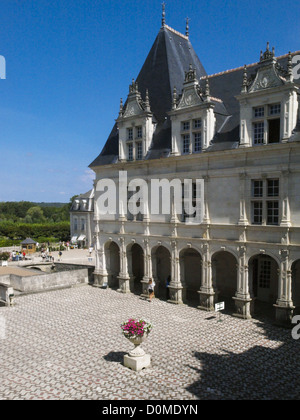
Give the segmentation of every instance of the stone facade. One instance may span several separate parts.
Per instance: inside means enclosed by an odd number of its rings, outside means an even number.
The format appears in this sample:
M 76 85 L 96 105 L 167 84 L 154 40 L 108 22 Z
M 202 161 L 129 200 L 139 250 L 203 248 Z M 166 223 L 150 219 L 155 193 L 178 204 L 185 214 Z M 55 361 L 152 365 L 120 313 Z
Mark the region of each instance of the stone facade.
M 245 319 L 251 318 L 259 301 L 274 306 L 277 321 L 284 324 L 289 323 L 296 307 L 300 305 L 300 143 L 298 97 L 299 84 L 294 81 L 291 67 L 292 53 L 278 59 L 268 46 L 258 63 L 212 76 L 201 75 L 202 69 L 198 61 L 194 68 L 187 60 L 195 60 L 188 34 L 182 35 L 163 24 L 155 45 L 158 55 L 161 39 L 174 43 L 176 48 L 188 46 L 189 52 L 170 72 L 170 79 L 180 76 L 179 63 L 186 69 L 181 85 L 174 88 L 163 113 L 156 98 L 157 92 L 147 79 L 145 67 L 157 78 L 158 67 L 150 70 L 151 52 L 137 80 L 132 82 L 125 106 L 122 100 L 116 125 L 102 153 L 90 166 L 97 173 L 94 185 L 95 193 L 94 230 L 96 251 L 95 286 L 109 285 L 124 293 L 138 292 L 146 296 L 148 280 L 154 278 L 156 285 L 156 295 L 167 298 L 171 303 L 179 304 L 196 298 L 200 309 L 213 312 L 215 303 L 224 299 L 234 304 L 233 315 Z M 169 214 L 150 214 L 151 198 L 148 203 L 148 211 L 134 216 L 120 205 L 115 215 L 100 214 L 101 190 L 98 183 L 106 177 L 119 186 L 121 171 L 126 171 L 128 182 L 142 178 L 149 186 L 152 179 L 179 180 L 183 183 L 186 178 L 204 180 L 204 216 L 201 224 L 187 224 L 184 217 L 173 209 Z M 111 146 L 113 134 L 118 144 L 118 150 L 114 152 Z M 167 289 L 166 284 L 168 277 L 171 282 Z
M 80 195 L 74 199 L 70 211 L 70 222 L 71 242 L 81 247 L 87 247 L 93 245 L 94 241 L 93 237 L 94 233 L 94 189 L 84 194 Z

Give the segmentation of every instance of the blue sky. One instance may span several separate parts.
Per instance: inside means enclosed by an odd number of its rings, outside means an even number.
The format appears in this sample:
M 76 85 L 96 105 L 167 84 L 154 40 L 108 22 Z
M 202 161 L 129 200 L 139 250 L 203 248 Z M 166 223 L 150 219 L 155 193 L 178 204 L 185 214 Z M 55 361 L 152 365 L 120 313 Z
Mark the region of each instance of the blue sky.
M 0 201 L 21 201 L 68 202 L 73 195 L 87 192 L 92 186 L 93 175 L 87 167 L 99 154 L 117 118 L 120 98 L 126 99 L 131 79 L 137 77 L 161 26 L 161 0 L 1 0 L 0 19 L 0 53 L 6 60 L 6 80 L 0 80 Z M 300 2 L 287 0 L 234 0 L 224 1 L 166 0 L 166 24 L 181 32 L 185 33 L 185 17 L 190 17 L 190 39 L 207 72 L 211 74 L 258 61 L 261 48 L 265 49 L 267 41 L 276 48 L 276 55 L 282 55 L 288 52 L 300 50 Z

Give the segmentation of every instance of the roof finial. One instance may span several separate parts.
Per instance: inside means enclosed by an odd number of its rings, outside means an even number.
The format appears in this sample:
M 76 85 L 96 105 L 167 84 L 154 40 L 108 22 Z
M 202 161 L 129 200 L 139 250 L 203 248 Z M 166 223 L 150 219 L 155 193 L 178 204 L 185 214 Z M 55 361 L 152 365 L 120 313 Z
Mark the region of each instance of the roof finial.
M 163 2 L 162 5 L 162 27 L 164 27 L 166 22 L 165 19 L 166 14 L 165 11 L 165 2 Z
M 146 95 L 144 104 L 145 106 L 145 111 L 150 112 L 151 112 L 150 108 L 149 93 L 148 89 L 146 89 Z
M 247 69 L 247 65 L 244 65 L 243 82 L 242 89 L 242 93 L 247 93 L 248 80 Z
M 205 96 L 207 101 L 211 100 L 210 99 L 210 89 L 209 80 L 207 76 L 206 80 L 205 91 Z
M 292 58 L 292 54 L 293 53 L 289 52 L 288 57 L 288 67 L 287 65 L 288 73 L 288 81 L 292 82 L 293 80 L 293 71 Z
M 173 99 L 172 108 L 173 110 L 176 109 L 177 105 L 177 90 L 175 86 L 174 85 L 173 94 Z
M 123 101 L 121 97 L 120 102 L 119 118 L 120 117 L 124 116 L 123 115 L 124 108 L 123 107 Z
M 187 17 L 186 20 L 186 35 L 189 39 L 189 24 L 190 18 Z

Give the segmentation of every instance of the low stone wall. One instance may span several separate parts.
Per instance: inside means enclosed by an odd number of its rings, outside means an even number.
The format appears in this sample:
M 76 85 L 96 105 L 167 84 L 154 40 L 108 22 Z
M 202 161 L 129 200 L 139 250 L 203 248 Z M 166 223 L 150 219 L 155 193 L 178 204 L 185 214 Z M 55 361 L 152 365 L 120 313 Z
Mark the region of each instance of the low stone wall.
M 86 268 L 75 269 L 75 270 L 59 272 L 50 274 L 43 273 L 39 273 L 36 275 L 24 277 L 11 274 L 9 277 L 9 284 L 16 290 L 27 293 L 34 292 L 51 290 L 51 289 L 71 287 L 80 284 L 88 284 L 88 269 Z M 1 280 L 2 283 L 2 277 Z

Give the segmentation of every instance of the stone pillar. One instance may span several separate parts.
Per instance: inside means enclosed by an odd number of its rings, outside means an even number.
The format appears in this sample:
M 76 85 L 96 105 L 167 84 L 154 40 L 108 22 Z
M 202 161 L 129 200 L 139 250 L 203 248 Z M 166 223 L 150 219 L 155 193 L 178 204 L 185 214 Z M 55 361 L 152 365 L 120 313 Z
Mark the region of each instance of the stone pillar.
M 276 309 L 276 323 L 282 326 L 290 326 L 293 314 L 294 308 L 292 298 L 292 273 L 289 269 L 289 250 L 281 250 L 280 253 L 281 257 L 280 272 L 278 290 L 278 298 L 276 304 L 274 305 Z
M 209 176 L 205 176 L 203 177 L 204 181 L 204 213 L 203 224 L 204 224 L 210 225 L 210 221 L 209 204 L 208 206 L 209 200 L 209 190 L 210 192 L 209 183 Z
M 183 303 L 182 296 L 182 292 L 183 288 L 181 283 L 180 280 L 180 265 L 178 249 L 177 244 L 177 240 L 176 242 L 175 240 L 171 242 L 172 249 L 171 256 L 171 282 L 169 286 L 169 290 L 170 298 L 168 302 L 176 304 L 181 304 Z
M 212 282 L 212 265 L 209 253 L 209 245 L 205 244 L 203 247 L 202 264 L 202 280 L 200 289 L 199 294 L 200 300 L 200 304 L 197 309 L 208 311 L 214 311 L 215 294 Z
M 244 226 L 248 225 L 248 221 L 246 211 L 246 201 L 245 194 L 246 188 L 247 174 L 245 173 L 241 173 L 239 177 L 239 186 L 240 206 L 240 215 L 239 219 L 238 224 Z
M 118 291 L 122 293 L 130 293 L 130 277 L 128 273 L 128 268 L 127 255 L 125 243 L 124 237 L 123 239 L 122 236 L 119 240 L 120 244 L 120 272 L 118 277 L 119 283 L 119 287 Z
M 281 211 L 282 217 L 280 225 L 280 226 L 289 227 L 291 226 L 291 216 L 290 212 L 289 195 L 289 178 L 290 172 L 288 171 L 283 171 L 282 174 L 280 182 L 281 182 L 281 186 L 280 190 L 281 192 L 282 212 Z
M 186 302 L 186 292 L 185 275 L 185 271 L 184 256 L 183 256 L 179 258 L 180 270 L 180 279 L 182 287 L 183 287 L 182 292 L 182 296 L 183 302 Z
M 93 286 L 96 287 L 107 287 L 108 283 L 108 273 L 106 267 L 106 260 L 105 251 L 103 245 L 95 250 L 96 260 L 96 265 L 94 273 L 94 281 Z
M 236 311 L 233 315 L 240 318 L 245 319 L 251 319 L 251 307 L 250 307 L 252 300 L 250 296 L 249 287 L 249 274 L 247 261 L 246 254 L 246 247 L 242 246 L 239 250 L 238 278 L 237 279 L 237 290 L 236 294 L 233 298 L 235 302 L 235 307 Z
M 155 279 L 152 272 L 152 260 L 151 251 L 148 239 L 144 239 L 144 276 L 141 282 L 142 284 L 142 296 L 144 297 L 148 297 L 148 287 L 149 279 L 151 278 Z

